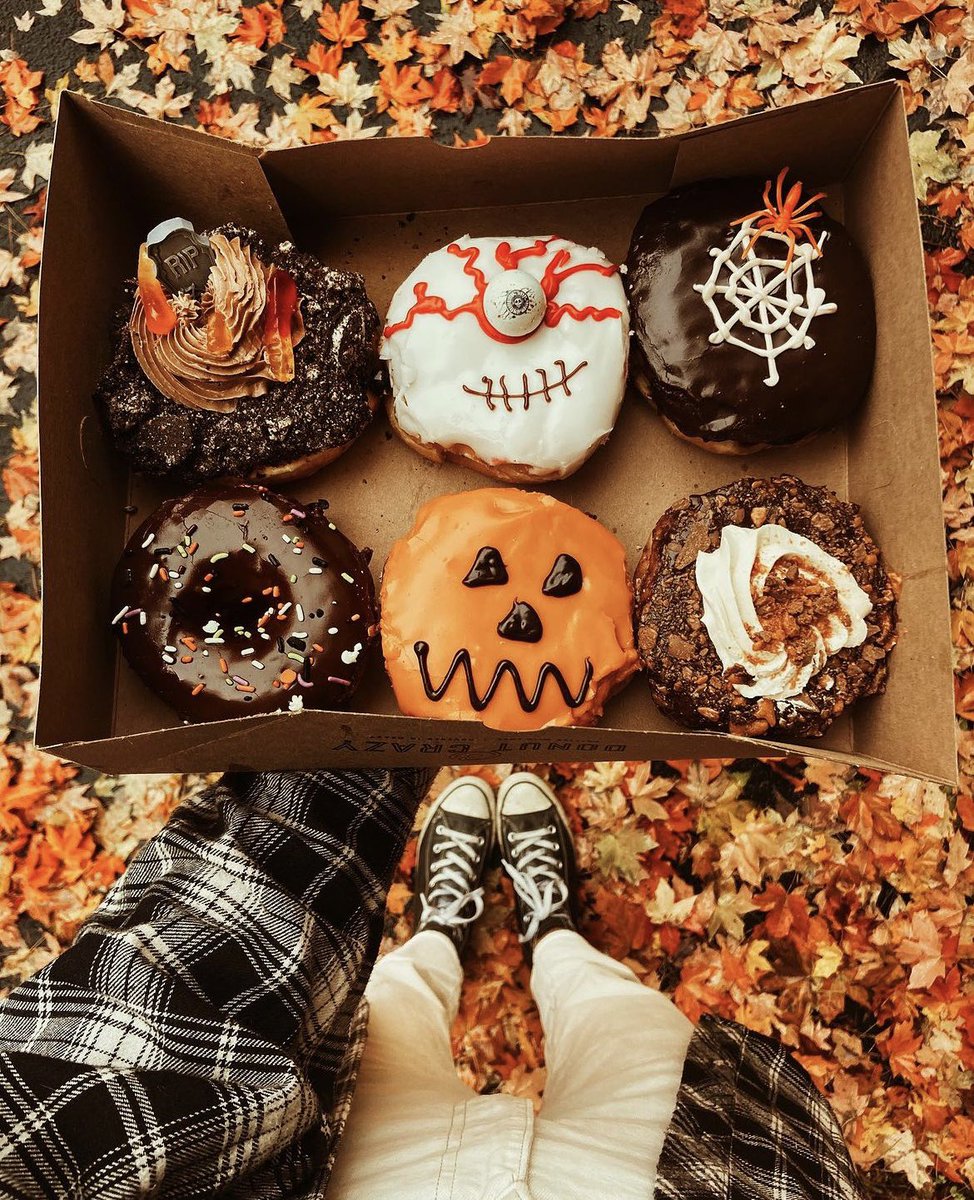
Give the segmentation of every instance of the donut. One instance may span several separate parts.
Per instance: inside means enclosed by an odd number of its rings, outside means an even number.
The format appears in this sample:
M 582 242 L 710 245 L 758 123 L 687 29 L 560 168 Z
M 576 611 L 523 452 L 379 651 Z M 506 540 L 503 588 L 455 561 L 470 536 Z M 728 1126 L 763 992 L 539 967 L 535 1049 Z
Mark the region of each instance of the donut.
M 126 288 L 126 302 L 118 314 L 115 352 L 95 395 L 115 446 L 139 472 L 193 486 L 212 478 L 242 477 L 278 483 L 305 476 L 337 459 L 368 427 L 378 403 L 371 390 L 378 365 L 379 317 L 358 274 L 331 270 L 287 242 L 271 247 L 252 230 L 229 224 L 199 235 L 188 222 L 177 217 L 154 228 L 140 248 L 137 279 Z
M 358 686 L 378 630 L 374 586 L 368 563 L 371 553 L 358 550 L 329 519 L 326 500 L 303 506 L 257 485 L 240 482 L 209 485 L 160 505 L 133 534 L 115 570 L 112 587 L 112 625 L 129 665 L 189 723 L 286 710 L 344 707 Z
M 380 349 L 390 380 L 389 418 L 394 429 L 411 448 L 432 461 L 450 460 L 506 482 L 537 482 L 568 477 L 608 438 L 616 422 L 625 389 L 629 327 L 628 306 L 618 270 L 601 252 L 558 237 L 463 238 L 428 254 L 395 292 L 389 308 Z
M 821 210 L 823 195 L 789 182 L 786 167 L 774 180 L 741 179 L 712 181 L 679 188 L 647 207 L 636 225 L 626 263 L 626 285 L 632 312 L 634 340 L 631 378 L 636 388 L 653 403 L 671 432 L 713 453 L 742 454 L 798 443 L 851 419 L 865 400 L 871 381 L 875 352 L 875 312 L 868 265 L 842 225 Z
M 546 495 L 511 489 L 484 489 L 434 498 L 420 509 L 411 531 L 394 545 L 384 568 L 381 595 L 381 632 L 386 668 L 402 712 L 419 717 L 477 720 L 496 730 L 529 730 L 551 725 L 585 725 L 597 722 L 609 697 L 627 681 L 638 666 L 632 631 L 632 593 L 622 544 L 596 520 Z
M 827 488 L 808 485 L 792 475 L 766 479 L 744 478 L 722 488 L 680 500 L 660 517 L 635 573 L 637 643 L 653 698 L 661 711 L 687 727 L 753 737 L 772 735 L 818 737 L 855 700 L 885 691 L 889 655 L 896 641 L 896 596 L 881 554 L 863 525 L 858 506 L 843 501 Z

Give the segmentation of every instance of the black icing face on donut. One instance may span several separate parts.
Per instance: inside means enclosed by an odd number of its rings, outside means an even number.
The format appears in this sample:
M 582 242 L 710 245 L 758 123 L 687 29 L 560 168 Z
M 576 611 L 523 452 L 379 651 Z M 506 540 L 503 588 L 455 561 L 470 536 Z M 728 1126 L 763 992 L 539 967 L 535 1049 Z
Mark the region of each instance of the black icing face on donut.
M 414 648 L 427 697 L 434 701 L 443 695 L 455 677 L 461 673 L 466 680 L 470 703 L 475 711 L 482 711 L 493 699 L 505 675 L 511 677 L 521 708 L 530 714 L 538 707 L 546 683 L 556 687 L 570 707 L 578 707 L 584 698 L 592 676 L 592 663 L 586 659 L 584 675 L 577 694 L 573 693 L 558 665 L 549 659 L 541 664 L 536 687 L 532 694 L 526 689 L 518 663 L 511 658 L 516 646 L 510 646 L 508 655 L 501 659 L 489 684 L 481 696 L 474 679 L 470 651 L 464 647 L 458 650 L 443 680 L 437 685 L 431 679 L 428 666 L 429 644 L 420 640 Z M 497 636 L 509 643 L 541 643 L 545 636 L 545 628 L 536 606 L 527 600 L 515 597 L 496 625 Z M 510 577 L 501 552 L 494 546 L 480 547 L 462 582 L 464 587 L 479 589 L 497 588 L 506 590 Z M 584 580 L 581 565 L 571 554 L 559 553 L 540 587 L 542 597 L 565 598 L 574 596 L 582 590 Z
M 373 585 L 366 558 L 335 527 L 321 504 L 300 507 L 261 488 L 239 485 L 207 488 L 161 506 L 132 538 L 116 570 L 113 588 L 113 627 L 120 637 L 123 652 L 134 669 L 188 721 L 211 720 L 274 710 L 340 706 L 348 700 L 361 678 L 376 625 Z
M 577 466 L 613 426 L 621 399 L 628 348 L 628 309 L 618 271 L 600 252 L 557 238 L 461 238 L 427 257 L 396 292 L 385 326 L 382 356 L 388 359 L 393 387 L 396 425 L 409 436 L 445 447 L 464 444 L 486 463 L 508 461 L 556 472 Z
M 497 729 L 537 728 L 549 724 L 582 723 L 603 677 L 624 678 L 633 663 L 629 580 L 622 547 L 613 536 L 590 517 L 543 494 L 499 489 L 486 489 L 438 497 L 422 508 L 412 533 L 394 545 L 383 572 L 383 647 L 388 671 L 401 706 L 409 714 L 433 717 L 478 718 Z

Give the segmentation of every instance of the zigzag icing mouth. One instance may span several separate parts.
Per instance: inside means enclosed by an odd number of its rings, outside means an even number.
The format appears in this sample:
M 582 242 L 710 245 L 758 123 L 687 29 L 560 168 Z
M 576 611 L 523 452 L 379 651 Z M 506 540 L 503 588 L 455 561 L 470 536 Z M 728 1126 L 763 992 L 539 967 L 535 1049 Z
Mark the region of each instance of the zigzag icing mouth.
M 528 696 L 518 668 L 509 658 L 499 661 L 490 682 L 482 695 L 478 693 L 473 676 L 471 657 L 468 649 L 462 648 L 457 651 L 439 686 L 433 686 L 428 667 L 429 644 L 418 640 L 414 646 L 424 690 L 428 699 L 435 702 L 441 700 L 458 672 L 462 671 L 465 677 L 470 704 L 474 711 L 479 713 L 485 710 L 494 697 L 505 674 L 510 676 L 522 710 L 527 713 L 535 713 L 541 702 L 546 682 L 549 676 L 558 688 L 565 703 L 571 709 L 577 708 L 584 702 L 594 671 L 592 660 L 585 658 L 585 672 L 577 693 L 572 693 L 559 667 L 548 660 L 541 665 L 533 694 Z
M 554 362 L 556 377 L 550 381 L 546 368 L 537 368 L 531 374 L 538 376 L 540 385 L 532 389 L 529 385 L 528 373 L 521 373 L 519 389 L 508 384 L 506 375 L 502 374 L 497 381 L 496 387 L 492 377 L 482 376 L 480 389 L 463 385 L 462 390 L 469 395 L 483 399 L 491 412 L 496 410 L 498 401 L 502 403 L 507 412 L 513 412 L 511 401 L 522 404 L 524 411 L 528 411 L 531 400 L 540 397 L 547 403 L 551 402 L 556 392 L 562 392 L 569 398 L 572 394 L 568 382 L 589 364 L 584 360 L 569 372 L 563 360 L 559 359 Z

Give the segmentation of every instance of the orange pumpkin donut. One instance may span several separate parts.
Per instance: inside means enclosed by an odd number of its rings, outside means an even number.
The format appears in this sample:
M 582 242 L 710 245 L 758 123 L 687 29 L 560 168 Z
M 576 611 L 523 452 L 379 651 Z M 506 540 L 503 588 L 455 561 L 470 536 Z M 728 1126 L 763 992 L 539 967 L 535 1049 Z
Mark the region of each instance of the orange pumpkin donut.
M 593 518 L 546 495 L 511 489 L 483 489 L 435 498 L 420 509 L 411 532 L 395 544 L 385 565 L 381 599 L 381 634 L 386 667 L 402 712 L 414 716 L 474 720 L 500 730 L 529 730 L 551 725 L 588 725 L 597 722 L 608 699 L 638 668 L 632 625 L 632 595 L 623 548 L 616 538 Z

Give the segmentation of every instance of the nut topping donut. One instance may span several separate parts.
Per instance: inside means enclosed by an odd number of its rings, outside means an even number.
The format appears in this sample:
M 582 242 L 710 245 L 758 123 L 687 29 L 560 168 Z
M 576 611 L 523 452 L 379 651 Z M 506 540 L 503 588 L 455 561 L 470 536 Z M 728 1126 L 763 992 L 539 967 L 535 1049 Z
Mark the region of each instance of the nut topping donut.
M 618 268 L 599 251 L 557 237 L 463 238 L 427 255 L 396 291 L 388 312 L 379 356 L 387 361 L 391 386 L 389 419 L 401 438 L 418 453 L 435 461 L 451 460 L 508 483 L 563 479 L 572 473 L 611 435 L 625 390 L 629 324 L 628 307 Z
M 252 230 L 229 224 L 199 235 L 188 222 L 178 218 L 157 225 L 140 248 L 137 279 L 130 285 L 127 304 L 119 314 L 116 352 L 95 394 L 115 445 L 139 472 L 193 485 L 208 479 L 245 476 L 268 483 L 304 477 L 338 458 L 368 427 L 377 403 L 371 391 L 377 367 L 378 317 L 359 275 L 330 269 L 288 243 L 271 246 Z
M 420 509 L 412 530 L 392 547 L 382 576 L 382 651 L 399 706 L 407 716 L 477 720 L 494 729 L 528 730 L 550 725 L 585 725 L 597 722 L 608 698 L 626 682 L 639 665 L 633 641 L 630 585 L 622 546 L 608 530 L 578 510 L 542 494 L 509 489 L 485 489 L 435 498 Z
M 113 626 L 127 660 L 140 677 L 188 722 L 216 720 L 282 710 L 344 707 L 359 684 L 377 631 L 374 585 L 368 565 L 370 552 L 359 551 L 330 521 L 324 500 L 303 506 L 258 486 L 239 483 L 207 486 L 181 498 L 164 502 L 133 534 L 117 566 L 112 585 Z
M 779 734 L 817 738 L 854 700 L 886 690 L 889 655 L 896 642 L 896 597 L 881 554 L 864 527 L 857 505 L 844 502 L 828 489 L 810 485 L 788 475 L 769 479 L 745 478 L 727 486 L 681 500 L 662 514 L 635 574 L 637 645 L 659 710 L 688 727 L 754 737 Z

